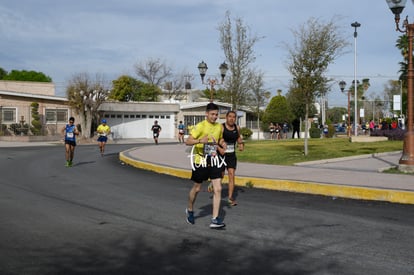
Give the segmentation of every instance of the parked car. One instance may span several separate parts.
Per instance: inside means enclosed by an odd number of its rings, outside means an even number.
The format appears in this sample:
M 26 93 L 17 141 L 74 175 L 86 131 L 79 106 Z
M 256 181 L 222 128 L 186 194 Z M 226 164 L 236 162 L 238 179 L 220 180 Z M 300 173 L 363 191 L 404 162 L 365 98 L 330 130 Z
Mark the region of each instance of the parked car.
M 335 132 L 338 133 L 345 133 L 346 131 L 346 125 L 342 124 L 334 124 Z

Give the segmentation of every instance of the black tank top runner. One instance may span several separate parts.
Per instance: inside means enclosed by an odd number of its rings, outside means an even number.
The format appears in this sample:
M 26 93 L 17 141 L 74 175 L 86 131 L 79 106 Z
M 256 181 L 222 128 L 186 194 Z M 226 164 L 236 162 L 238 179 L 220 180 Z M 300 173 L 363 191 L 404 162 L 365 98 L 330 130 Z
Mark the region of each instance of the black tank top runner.
M 223 136 L 224 141 L 228 144 L 232 144 L 235 145 L 239 136 L 238 130 L 237 129 L 237 125 L 234 125 L 234 129 L 232 130 L 227 129 L 225 123 L 223 123 L 223 129 L 224 127 Z

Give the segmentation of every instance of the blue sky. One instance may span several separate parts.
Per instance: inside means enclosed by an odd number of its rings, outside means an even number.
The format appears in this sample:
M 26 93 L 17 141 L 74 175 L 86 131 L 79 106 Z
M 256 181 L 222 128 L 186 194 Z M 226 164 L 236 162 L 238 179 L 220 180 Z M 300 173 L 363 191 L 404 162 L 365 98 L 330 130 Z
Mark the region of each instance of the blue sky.
M 290 77 L 286 68 L 287 50 L 279 45 L 293 42 L 292 29 L 296 29 L 312 16 L 326 22 L 334 18 L 351 45 L 347 54 L 340 57 L 330 66 L 328 75 L 338 81 L 343 80 L 350 84 L 354 77 L 354 42 L 352 22 L 357 21 L 362 25 L 358 28 L 357 49 L 357 79 L 370 78 L 371 86 L 367 93 L 381 94 L 385 83 L 390 79 L 397 79 L 401 57 L 395 46 L 396 40 L 400 34 L 395 31 L 394 18 L 384 0 L 351 0 L 343 1 L 321 0 L 292 0 L 288 1 L 274 0 L 249 1 L 245 0 L 139 0 L 79 0 L 67 1 L 45 0 L 17 0 L 0 2 L 0 67 L 9 71 L 13 69 L 41 71 L 52 78 L 57 87 L 58 95 L 63 96 L 67 81 L 75 74 L 82 72 L 103 74 L 110 81 L 125 73 L 134 76 L 134 63 L 152 58 L 160 58 L 172 67 L 176 73 L 184 72 L 193 74 L 192 86 L 202 88 L 197 69 L 198 62 L 204 60 L 209 66 L 208 74 L 218 74 L 218 67 L 225 59 L 218 42 L 219 36 L 217 27 L 224 19 L 226 10 L 230 11 L 232 17 L 240 17 L 255 35 L 265 37 L 256 44 L 255 51 L 257 58 L 255 66 L 265 73 L 266 88 L 274 94 L 277 89 L 286 92 Z M 346 106 L 347 97 L 343 95 L 335 83 L 328 95 L 329 106 Z M 409 14 L 410 21 L 414 21 L 414 6 L 409 0 L 401 18 Z

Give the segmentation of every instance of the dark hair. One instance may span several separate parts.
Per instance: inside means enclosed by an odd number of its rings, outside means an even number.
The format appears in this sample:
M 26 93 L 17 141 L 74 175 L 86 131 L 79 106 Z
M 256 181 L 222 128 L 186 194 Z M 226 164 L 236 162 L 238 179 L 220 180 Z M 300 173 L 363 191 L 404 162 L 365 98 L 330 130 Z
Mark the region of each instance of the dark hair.
M 209 111 L 215 110 L 219 110 L 218 106 L 214 103 L 210 103 L 208 104 L 207 105 L 206 109 L 207 113 Z
M 75 121 L 74 117 L 70 117 L 69 120 L 70 121 Z
M 226 114 L 226 118 L 229 114 L 233 113 L 237 118 L 237 115 L 235 111 L 231 110 L 229 110 Z

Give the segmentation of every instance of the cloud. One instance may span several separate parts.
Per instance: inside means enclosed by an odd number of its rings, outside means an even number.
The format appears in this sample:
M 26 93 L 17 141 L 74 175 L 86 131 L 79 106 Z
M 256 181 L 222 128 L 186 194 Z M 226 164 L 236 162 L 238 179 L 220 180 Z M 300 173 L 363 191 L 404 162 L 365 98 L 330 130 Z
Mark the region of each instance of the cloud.
M 187 71 L 195 76 L 193 87 L 201 86 L 198 78 L 197 63 L 203 60 L 209 64 L 209 74 L 218 74 L 218 66 L 224 61 L 224 55 L 218 42 L 219 36 L 217 27 L 224 19 L 225 11 L 230 11 L 232 17 L 242 18 L 253 34 L 265 37 L 256 44 L 257 68 L 265 72 L 266 87 L 273 92 L 281 88 L 285 93 L 290 79 L 284 64 L 287 56 L 286 49 L 279 46 L 283 42 L 290 43 L 293 39 L 292 29 L 296 29 L 311 17 L 327 20 L 334 18 L 342 28 L 344 34 L 353 44 L 353 30 L 349 24 L 356 20 L 362 24 L 358 31 L 357 46 L 358 71 L 362 75 L 387 77 L 373 77 L 372 85 L 379 93 L 388 76 L 397 75 L 400 56 L 394 45 L 399 33 L 396 33 L 392 15 L 385 2 L 368 0 L 331 1 L 321 0 L 310 1 L 300 0 L 283 1 L 263 0 L 254 2 L 238 0 L 223 1 L 215 0 L 184 0 L 172 1 L 162 0 L 142 1 L 130 0 L 116 1 L 112 0 L 64 1 L 42 0 L 36 1 L 20 0 L 0 2 L 0 53 L 1 67 L 7 70 L 17 69 L 38 70 L 52 77 L 61 92 L 66 82 L 73 74 L 81 72 L 103 73 L 111 77 L 115 77 L 126 72 L 133 74 L 133 66 L 136 62 L 152 58 L 161 58 L 172 64 L 178 72 Z M 353 47 L 349 53 L 337 59 L 330 69 L 329 73 L 349 81 L 353 78 L 354 66 Z M 407 3 L 407 14 L 414 9 Z M 337 102 L 343 101 L 334 91 Z

